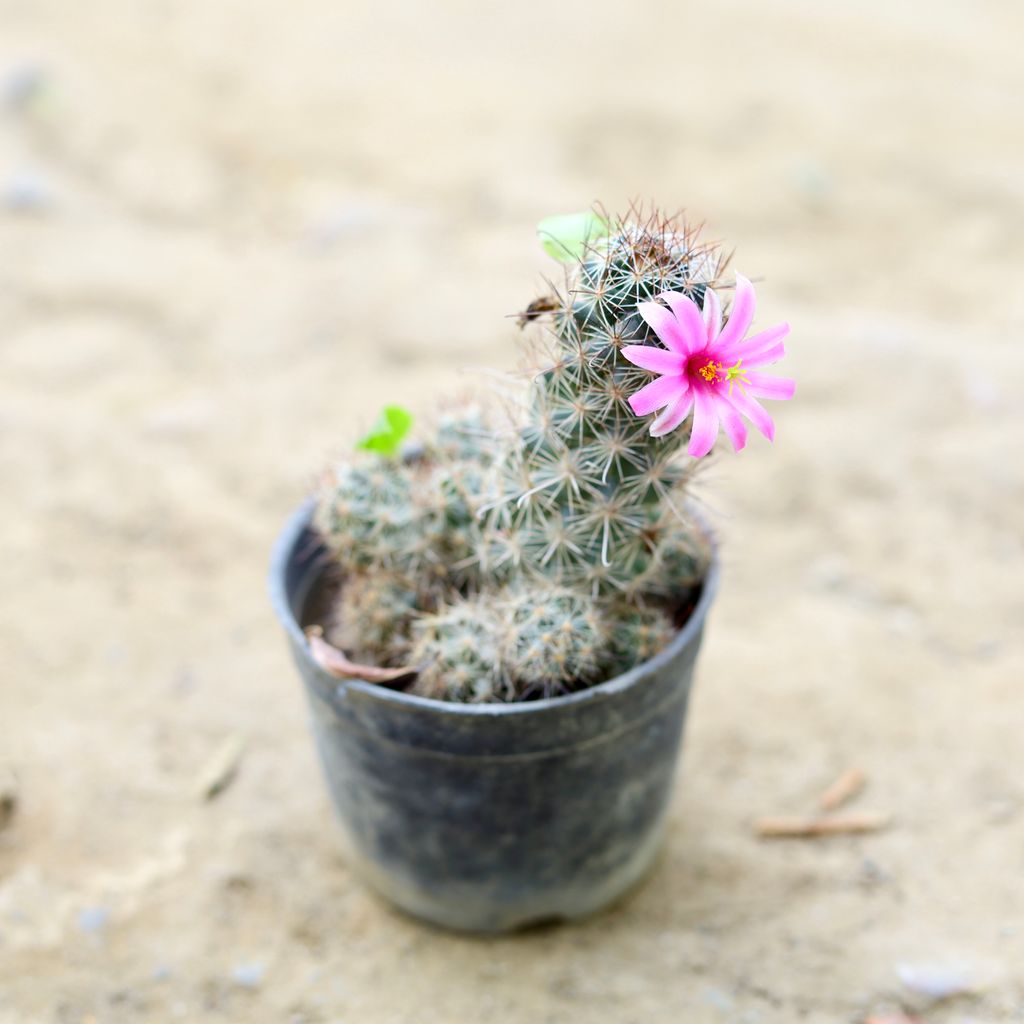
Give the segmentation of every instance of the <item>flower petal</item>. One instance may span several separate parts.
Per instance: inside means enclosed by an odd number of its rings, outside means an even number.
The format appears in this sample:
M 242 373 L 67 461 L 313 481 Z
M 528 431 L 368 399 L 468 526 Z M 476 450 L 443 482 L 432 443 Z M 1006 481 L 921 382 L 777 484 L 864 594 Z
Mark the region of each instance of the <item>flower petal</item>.
M 774 423 L 771 417 L 763 407 L 751 397 L 743 393 L 740 389 L 736 388 L 731 395 L 724 396 L 726 401 L 739 413 L 749 419 L 758 431 L 770 441 L 774 440 Z
M 683 350 L 687 355 L 702 350 L 707 342 L 707 332 L 699 308 L 691 298 L 680 292 L 665 292 L 658 297 L 670 306 L 677 320 L 681 339 L 687 347 Z
M 719 417 L 715 397 L 709 388 L 697 388 L 694 397 L 694 413 L 688 452 L 693 458 L 700 458 L 709 453 L 717 438 L 719 430 Z
M 704 294 L 703 319 L 707 340 L 713 343 L 717 338 L 721 330 L 722 313 L 720 300 L 712 288 L 707 287 Z
M 741 357 L 746 365 L 752 365 L 752 360 L 761 359 L 760 365 L 770 360 L 761 358 L 762 353 L 776 348 L 779 341 L 789 333 L 790 328 L 788 323 L 781 323 L 749 337 L 720 348 L 716 346 L 715 355 L 718 360 L 728 364 Z
M 747 440 L 747 428 L 741 417 L 734 407 L 726 402 L 718 402 L 718 411 L 722 426 L 732 445 L 734 451 L 739 452 L 745 447 Z
M 664 375 L 657 378 L 634 393 L 628 400 L 633 412 L 638 416 L 645 416 L 656 410 L 674 402 L 675 399 L 684 396 L 689 388 L 689 384 L 685 377 L 668 375 Z
M 783 358 L 785 354 L 785 345 L 781 341 L 755 351 L 752 355 L 744 355 L 741 361 L 743 370 L 776 362 Z
M 685 365 L 685 355 L 646 345 L 632 345 L 622 348 L 621 353 L 624 357 L 635 365 L 660 374 L 681 375 Z
M 652 437 L 660 437 L 669 433 L 679 426 L 689 413 L 693 403 L 693 392 L 691 390 L 683 394 L 654 420 L 649 431 Z
M 749 373 L 744 388 L 748 393 L 758 397 L 779 400 L 787 400 L 792 398 L 795 393 L 796 385 L 795 380 L 759 373 Z
M 655 302 L 642 302 L 637 305 L 637 310 L 646 323 L 652 328 L 659 339 L 666 347 L 676 352 L 687 354 L 691 351 L 687 346 L 687 339 L 677 319 L 669 309 Z
M 750 281 L 742 275 L 737 273 L 735 292 L 728 320 L 717 339 L 722 349 L 727 349 L 736 342 L 741 341 L 749 328 L 755 312 L 755 296 L 754 289 Z

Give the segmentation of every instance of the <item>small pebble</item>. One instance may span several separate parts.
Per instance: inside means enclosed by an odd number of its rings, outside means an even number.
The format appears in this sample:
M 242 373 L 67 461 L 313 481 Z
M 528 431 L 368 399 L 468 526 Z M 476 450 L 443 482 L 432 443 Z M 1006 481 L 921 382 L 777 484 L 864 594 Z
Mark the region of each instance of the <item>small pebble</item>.
M 308 244 L 315 250 L 326 250 L 343 241 L 366 234 L 380 227 L 381 221 L 380 212 L 371 206 L 360 204 L 349 204 L 336 209 L 319 218 L 309 229 L 307 233 Z
M 41 65 L 29 63 L 14 68 L 6 73 L 0 83 L 0 95 L 5 106 L 12 110 L 23 111 L 44 94 L 48 84 L 46 71 Z
M 30 214 L 44 213 L 51 209 L 54 204 L 54 193 L 48 182 L 34 170 L 22 170 L 11 175 L 0 189 L 0 203 L 11 212 Z
M 916 610 L 906 605 L 895 605 L 886 615 L 887 625 L 894 632 L 905 636 L 910 635 L 918 631 L 921 623 L 921 616 Z
M 232 972 L 232 980 L 241 987 L 252 989 L 257 988 L 262 982 L 265 972 L 265 965 L 260 962 L 252 962 L 237 965 Z
M 834 179 L 825 167 L 815 159 L 806 159 L 793 165 L 790 170 L 790 183 L 793 188 L 808 205 L 816 207 L 824 206 L 830 201 L 835 190 Z
M 709 988 L 704 991 L 704 1000 L 709 1004 L 719 1010 L 725 1012 L 731 1011 L 734 1005 L 734 999 L 726 992 L 717 988 Z
M 887 872 L 875 861 L 870 858 L 864 858 L 861 865 L 860 870 L 859 880 L 861 884 L 867 887 L 871 887 L 887 883 L 892 880 L 891 875 Z
M 95 933 L 104 929 L 109 922 L 111 914 L 108 908 L 99 906 L 82 909 L 78 914 L 78 927 L 84 932 Z
M 933 1000 L 939 1000 L 971 991 L 972 985 L 962 970 L 944 965 L 932 964 L 899 964 L 896 969 L 897 976 L 902 984 L 910 991 Z
M 992 376 L 977 370 L 973 370 L 963 375 L 963 386 L 968 399 L 972 405 L 983 411 L 990 411 L 998 407 L 1000 403 L 1000 392 L 998 384 Z

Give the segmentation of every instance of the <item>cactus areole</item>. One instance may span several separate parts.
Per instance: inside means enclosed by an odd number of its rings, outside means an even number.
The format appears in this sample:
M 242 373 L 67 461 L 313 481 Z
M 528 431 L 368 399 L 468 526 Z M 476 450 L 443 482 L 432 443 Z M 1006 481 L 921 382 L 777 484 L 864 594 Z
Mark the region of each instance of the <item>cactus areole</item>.
M 775 425 L 757 399 L 789 399 L 795 385 L 761 370 L 782 357 L 786 324 L 753 331 L 754 287 L 680 219 L 634 209 L 620 218 L 597 212 L 544 220 L 539 231 L 545 250 L 565 265 L 565 285 L 529 303 L 518 322 L 534 341 L 529 371 L 507 388 L 519 397 L 501 421 L 489 410 L 509 403 L 451 405 L 413 429 L 411 413 L 389 405 L 351 455 L 326 473 L 317 495 L 289 522 L 274 551 L 271 594 L 305 682 L 324 769 L 358 869 L 398 906 L 437 923 L 477 931 L 500 931 L 541 920 L 580 917 L 611 901 L 638 880 L 656 851 L 672 782 L 695 659 L 717 579 L 716 547 L 693 509 L 692 482 L 722 430 L 737 452 L 747 444 L 746 419 L 771 441 Z

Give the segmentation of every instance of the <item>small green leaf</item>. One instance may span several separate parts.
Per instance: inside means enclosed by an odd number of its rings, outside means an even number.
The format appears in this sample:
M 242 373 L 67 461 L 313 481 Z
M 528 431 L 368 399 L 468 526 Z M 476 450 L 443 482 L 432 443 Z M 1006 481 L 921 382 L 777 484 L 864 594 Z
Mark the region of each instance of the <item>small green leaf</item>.
M 581 259 L 589 244 L 606 236 L 610 226 L 608 221 L 591 211 L 581 213 L 550 216 L 539 222 L 537 230 L 543 247 L 550 256 L 562 262 L 572 262 Z
M 387 457 L 393 457 L 398 454 L 402 442 L 408 433 L 413 423 L 413 415 L 401 406 L 388 405 L 382 410 L 372 428 L 356 445 L 357 449 L 374 452 Z

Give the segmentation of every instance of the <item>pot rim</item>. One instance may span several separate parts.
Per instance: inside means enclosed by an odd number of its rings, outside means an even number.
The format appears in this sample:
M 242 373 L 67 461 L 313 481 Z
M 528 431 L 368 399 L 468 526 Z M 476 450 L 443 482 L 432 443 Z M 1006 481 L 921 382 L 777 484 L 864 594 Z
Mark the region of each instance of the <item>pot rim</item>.
M 720 579 L 720 562 L 716 535 L 701 521 L 710 545 L 710 561 L 700 589 L 700 595 L 686 622 L 668 645 L 651 658 L 608 680 L 569 694 L 522 702 L 470 704 L 439 700 L 408 693 L 357 679 L 347 680 L 331 679 L 340 686 L 386 704 L 456 716 L 491 717 L 531 714 L 553 709 L 580 706 L 621 693 L 677 657 L 703 627 L 711 603 L 717 591 Z M 317 499 L 311 495 L 288 518 L 273 544 L 268 577 L 268 587 L 273 608 L 293 643 L 312 662 L 308 640 L 292 609 L 286 586 L 287 568 L 296 555 L 296 549 L 304 533 L 310 528 Z

